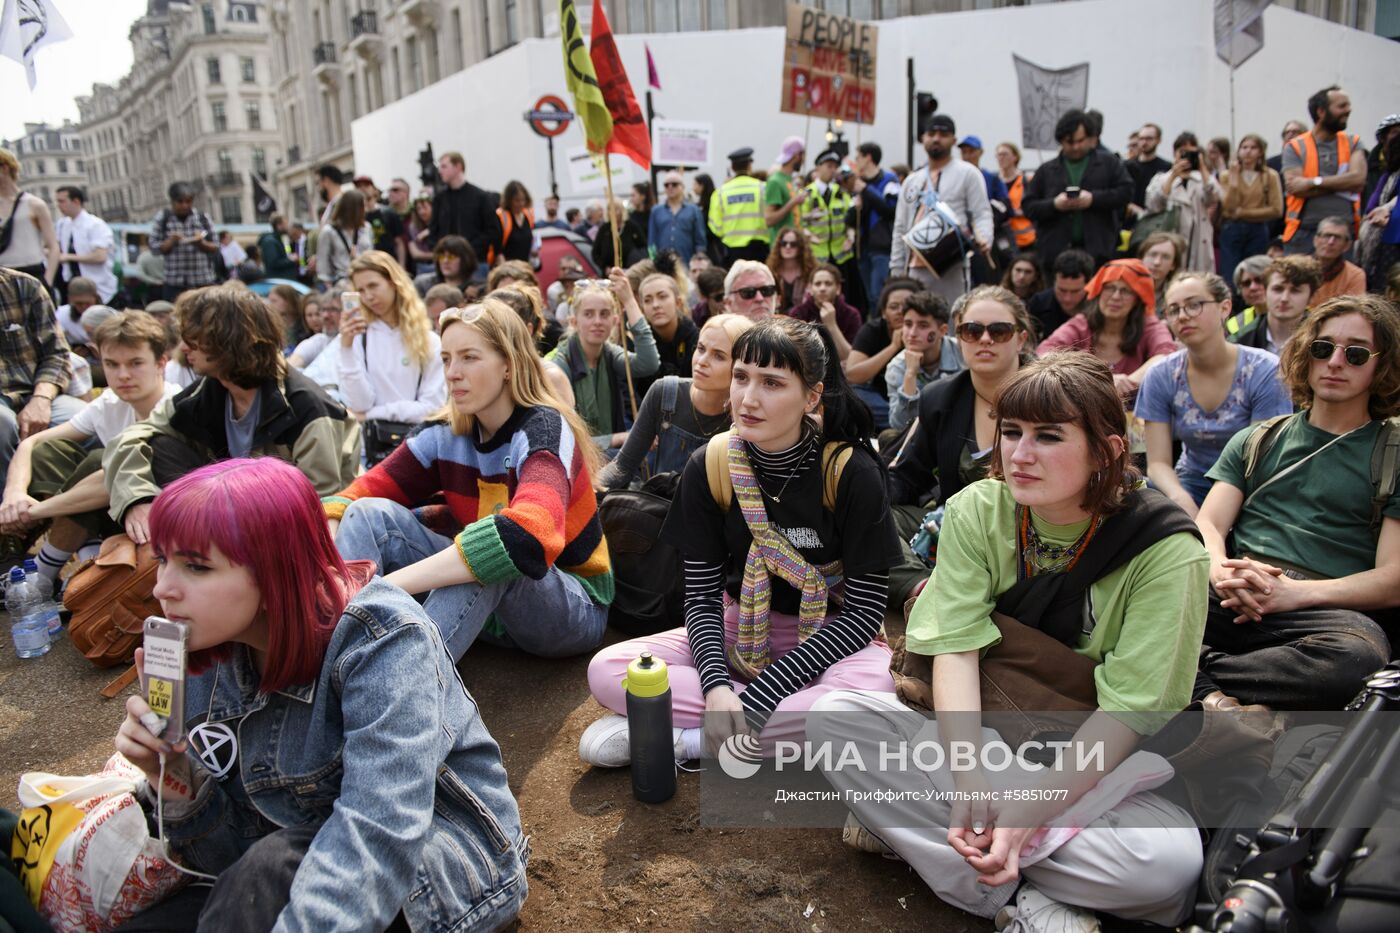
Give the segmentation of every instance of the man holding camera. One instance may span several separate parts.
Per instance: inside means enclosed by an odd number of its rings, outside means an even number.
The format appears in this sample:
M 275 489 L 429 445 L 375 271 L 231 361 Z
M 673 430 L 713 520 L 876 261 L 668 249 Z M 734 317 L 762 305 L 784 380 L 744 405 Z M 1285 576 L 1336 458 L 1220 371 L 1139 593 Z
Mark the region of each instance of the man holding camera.
M 153 221 L 151 241 L 165 260 L 165 280 L 161 294 L 165 300 L 174 301 L 186 290 L 215 284 L 216 278 L 213 256 L 219 249 L 212 222 L 207 215 L 193 207 L 194 194 L 191 186 L 183 182 L 176 182 L 167 190 L 171 206 L 158 212 Z
M 1121 159 L 1093 148 L 1091 141 L 1089 120 L 1083 110 L 1066 111 L 1056 124 L 1055 137 L 1061 148 L 1058 156 L 1040 167 L 1029 182 L 1022 204 L 1022 212 L 1034 223 L 1037 234 L 1037 246 L 1044 267 L 1050 271 L 1056 257 L 1065 250 L 1075 248 L 1087 251 L 1099 265 L 1113 256 L 1117 248 L 1121 217 L 1134 192 L 1133 182 Z

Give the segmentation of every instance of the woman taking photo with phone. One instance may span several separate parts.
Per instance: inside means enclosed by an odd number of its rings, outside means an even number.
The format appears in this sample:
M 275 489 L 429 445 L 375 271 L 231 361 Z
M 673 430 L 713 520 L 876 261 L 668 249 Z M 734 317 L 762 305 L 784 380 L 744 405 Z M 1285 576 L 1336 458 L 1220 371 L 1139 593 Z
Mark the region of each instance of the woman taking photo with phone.
M 693 453 L 716 434 L 730 427 L 729 400 L 734 341 L 753 326 L 753 322 L 738 315 L 726 313 L 707 319 L 697 338 L 693 360 L 693 377 L 665 377 L 652 385 L 641 405 L 638 418 L 617 458 L 598 473 L 597 485 L 600 490 L 624 488 L 631 482 L 649 452 L 655 447 L 655 473 L 681 472 Z
M 993 797 L 990 790 L 1023 777 L 986 772 L 977 766 L 928 770 L 894 766 L 829 770 L 825 777 L 855 804 L 851 840 L 863 848 L 891 851 L 908 863 L 941 899 L 1009 930 L 1097 930 L 1093 911 L 1171 926 L 1188 916 L 1202 863 L 1200 836 L 1190 813 L 1150 790 L 1171 776 L 1156 756 L 1134 756 L 1136 746 L 1190 701 L 1205 621 L 1210 561 L 1192 521 L 1158 493 L 1141 487 L 1127 450 L 1123 408 L 1107 366 L 1088 354 L 1055 353 L 1019 369 L 996 398 L 997 436 L 990 475 L 949 498 L 939 538 L 937 568 L 909 615 L 905 651 L 931 661 L 930 706 L 937 711 L 936 728 L 892 693 L 836 691 L 815 703 L 806 738 L 880 763 L 880 749 L 914 741 L 989 743 L 983 709 L 1040 710 L 1031 693 L 1074 699 L 1057 709 L 1084 709 L 1072 741 L 1099 754 L 1100 766 L 1041 768 L 1036 798 Z M 891 793 L 944 791 L 897 810 L 869 789 Z M 1137 791 L 1118 802 L 1098 782 L 1124 763 L 1116 776 Z M 998 737 L 1015 750 L 1023 739 L 1010 734 L 1017 713 L 992 720 L 1008 729 Z M 1018 680 L 1006 675 L 1016 659 L 1028 659 Z M 1071 830 L 1058 817 L 1078 804 Z
M 147 774 L 146 799 L 160 802 L 161 830 L 176 862 L 216 878 L 212 886 L 192 885 L 123 924 L 123 931 L 225 930 L 498 928 L 511 923 L 525 899 L 528 849 L 499 751 L 445 651 L 437 626 L 401 589 L 372 579 L 373 566 L 342 561 L 327 530 L 315 490 L 296 468 L 271 457 L 216 462 L 175 481 L 156 498 L 150 517 L 152 542 L 160 564 L 154 594 L 167 618 L 188 627 L 189 673 L 185 686 L 185 724 L 190 740 L 171 747 L 141 723 L 150 710 L 141 697 L 130 697 L 115 748 Z M 289 540 L 298 547 L 267 547 L 268 542 Z
M 1223 192 L 1209 166 L 1203 164 L 1205 157 L 1194 133 L 1182 132 L 1175 140 L 1173 146 L 1175 159 L 1170 170 L 1156 175 L 1146 189 L 1146 209 L 1152 213 L 1175 208 L 1178 212 L 1177 231 L 1187 240 L 1187 252 L 1179 267 L 1184 269 L 1215 272 L 1214 229 L 1211 218 L 1212 212 L 1222 200 Z
M 580 740 L 580 757 L 592 766 L 615 767 L 628 763 L 630 751 L 622 675 L 644 648 L 669 665 L 677 759 L 699 758 L 703 744 L 712 754 L 733 734 L 758 733 L 765 744 L 802 734 L 798 715 L 768 721 L 776 713 L 803 714 L 820 695 L 840 687 L 892 691 L 888 647 L 876 640 L 885 608 L 887 570 L 900 558 L 881 466 L 867 439 L 873 434 L 868 410 L 849 390 L 828 335 L 812 325 L 779 316 L 759 323 L 735 340 L 730 396 L 735 431 L 715 437 L 687 463 L 661 536 L 684 557 L 686 627 L 614 645 L 596 655 L 588 668 L 592 696 L 614 713 L 590 725 Z
M 426 594 L 424 607 L 440 628 L 451 658 L 459 660 L 479 635 L 488 642 L 547 657 L 572 656 L 595 648 L 601 641 L 613 592 L 613 576 L 597 512 L 591 477 L 602 460 L 579 416 L 561 406 L 549 389 L 531 337 L 515 310 L 490 296 L 480 304 L 444 312 L 441 319 L 442 357 L 451 400 L 441 416 L 409 438 L 382 462 L 324 503 L 340 552 L 348 559 L 373 559 L 387 580 L 413 595 Z M 440 496 L 446 504 L 414 511 L 419 504 Z
M 355 311 L 345 308 L 340 325 L 338 351 L 339 389 L 349 408 L 364 419 L 365 453 L 371 465 L 384 457 L 394 445 L 387 438 L 401 435 L 442 406 L 446 397 L 439 340 L 412 283 L 396 259 L 383 251 L 371 251 L 351 264 L 351 280 L 361 306 Z M 342 293 L 343 306 L 351 292 Z

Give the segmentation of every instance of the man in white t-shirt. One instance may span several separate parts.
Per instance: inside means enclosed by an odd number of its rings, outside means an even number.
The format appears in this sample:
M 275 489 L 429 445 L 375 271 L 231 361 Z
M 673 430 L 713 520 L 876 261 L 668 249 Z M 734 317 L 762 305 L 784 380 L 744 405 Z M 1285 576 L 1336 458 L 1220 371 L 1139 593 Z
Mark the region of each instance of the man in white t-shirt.
M 41 522 L 50 521 L 48 537 L 38 556 L 39 573 L 53 582 L 74 551 L 85 557 L 95 554 L 103 537 L 122 531 L 107 515 L 108 495 L 101 467 L 103 448 L 129 425 L 145 419 L 160 402 L 181 390 L 163 379 L 168 350 L 166 329 L 155 317 L 138 310 L 115 315 L 101 324 L 93 335 L 110 387 L 66 423 L 32 434 L 21 443 L 11 461 L 0 506 L 0 530 L 10 534 L 23 534 Z M 98 447 L 84 446 L 94 439 Z

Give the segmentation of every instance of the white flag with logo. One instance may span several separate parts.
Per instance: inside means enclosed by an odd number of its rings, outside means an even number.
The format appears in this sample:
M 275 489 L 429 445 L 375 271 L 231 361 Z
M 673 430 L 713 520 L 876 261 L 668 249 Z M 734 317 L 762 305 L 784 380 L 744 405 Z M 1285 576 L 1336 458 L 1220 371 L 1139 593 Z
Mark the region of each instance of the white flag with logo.
M 1232 68 L 1237 68 L 1261 49 L 1264 42 L 1263 27 L 1263 12 L 1273 0 L 1216 0 L 1214 8 L 1214 36 L 1217 55 Z
M 0 16 L 0 55 L 23 64 L 26 70 L 29 88 L 33 90 L 37 81 L 34 59 L 35 52 L 40 48 L 72 37 L 72 31 L 54 5 L 54 0 L 3 0 L 4 6 Z
M 1013 54 L 1013 60 L 1017 74 L 1022 118 L 1023 147 L 1046 150 L 1057 148 L 1053 129 L 1060 116 L 1071 109 L 1083 109 L 1086 105 L 1089 74 L 1089 63 L 1083 63 L 1060 69 L 1050 69 L 1040 66 Z

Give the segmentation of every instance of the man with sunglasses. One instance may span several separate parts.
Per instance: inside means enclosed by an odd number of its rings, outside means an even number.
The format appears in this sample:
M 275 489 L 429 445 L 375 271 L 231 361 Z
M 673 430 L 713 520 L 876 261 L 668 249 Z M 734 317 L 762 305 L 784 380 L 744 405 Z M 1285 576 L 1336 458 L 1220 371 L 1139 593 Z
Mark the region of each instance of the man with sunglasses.
M 1301 411 L 1245 429 L 1232 438 L 1207 478 L 1215 481 L 1196 518 L 1211 558 L 1211 598 L 1194 699 L 1210 710 L 1236 710 L 1257 704 L 1269 709 L 1339 710 L 1355 696 L 1367 677 L 1390 659 L 1390 642 L 1376 616 L 1400 604 L 1400 496 L 1394 495 L 1400 459 L 1400 427 L 1390 419 L 1400 411 L 1400 396 L 1393 388 L 1400 377 L 1400 317 L 1386 301 L 1370 295 L 1339 297 L 1316 308 L 1284 349 L 1279 370 Z
M 734 263 L 725 279 L 725 307 L 728 312 L 738 314 L 757 322 L 776 313 L 779 290 L 772 272 L 766 264 L 758 261 L 741 259 Z
M 695 252 L 704 250 L 706 242 L 705 220 L 698 207 L 686 200 L 683 177 L 680 172 L 672 170 L 663 174 L 662 181 L 665 198 L 651 209 L 648 225 L 648 244 L 654 254 L 669 250 L 676 252 L 684 263 L 688 263 Z

